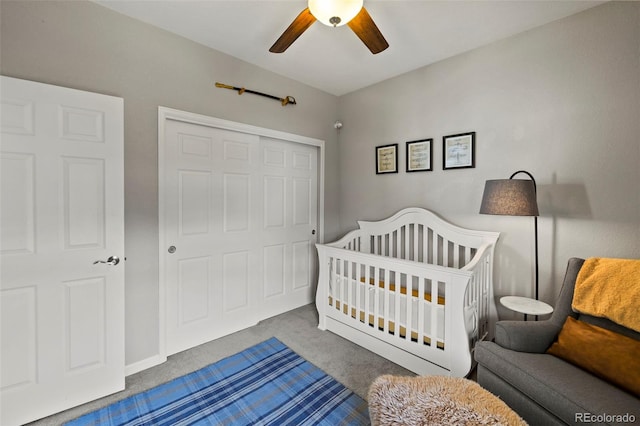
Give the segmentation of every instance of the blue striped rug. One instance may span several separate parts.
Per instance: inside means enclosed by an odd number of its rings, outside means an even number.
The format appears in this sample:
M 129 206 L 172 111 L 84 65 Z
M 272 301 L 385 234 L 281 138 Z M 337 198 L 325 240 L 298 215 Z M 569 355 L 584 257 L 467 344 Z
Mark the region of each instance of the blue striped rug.
M 199 370 L 120 401 L 71 421 L 68 425 L 254 425 L 369 425 L 368 409 L 365 401 L 319 369 L 301 357 L 274 337 L 266 341 Z

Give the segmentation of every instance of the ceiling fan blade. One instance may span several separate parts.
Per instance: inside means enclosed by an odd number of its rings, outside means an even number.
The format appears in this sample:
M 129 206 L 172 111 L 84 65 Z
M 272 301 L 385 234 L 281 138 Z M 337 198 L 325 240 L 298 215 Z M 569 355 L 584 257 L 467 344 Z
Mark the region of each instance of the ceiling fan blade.
M 305 8 L 294 20 L 269 50 L 271 53 L 282 53 L 306 30 L 317 20 L 310 12 L 309 8 Z
M 354 18 L 347 24 L 369 49 L 374 54 L 380 53 L 390 46 L 389 45 L 371 17 L 365 8 L 363 7 L 356 17 Z

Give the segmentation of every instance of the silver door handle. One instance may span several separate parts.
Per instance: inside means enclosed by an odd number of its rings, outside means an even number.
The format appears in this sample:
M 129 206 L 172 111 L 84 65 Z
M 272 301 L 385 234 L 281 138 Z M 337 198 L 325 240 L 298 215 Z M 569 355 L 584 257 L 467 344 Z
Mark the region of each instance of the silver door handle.
M 111 256 L 106 260 L 108 261 L 98 260 L 92 263 L 95 265 L 98 264 L 104 264 L 113 266 L 117 265 L 120 261 L 120 259 L 116 256 Z

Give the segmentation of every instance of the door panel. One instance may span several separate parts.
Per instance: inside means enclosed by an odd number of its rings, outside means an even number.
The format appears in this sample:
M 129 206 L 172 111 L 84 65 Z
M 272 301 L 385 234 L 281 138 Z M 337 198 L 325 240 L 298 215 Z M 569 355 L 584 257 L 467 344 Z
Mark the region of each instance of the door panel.
M 208 318 L 210 314 L 210 288 L 209 290 L 210 279 L 209 272 L 211 268 L 209 256 L 195 258 L 183 259 L 178 260 L 178 283 L 179 325 L 185 325 L 195 321 L 204 320 Z
M 21 153 L 9 153 L 1 152 L 0 157 L 1 188 L 3 196 L 1 208 L 2 226 L 2 244 L 0 248 L 0 253 L 5 254 L 33 253 L 35 241 L 35 199 L 34 187 L 35 183 L 34 164 L 34 155 Z
M 67 371 L 76 372 L 85 369 L 90 369 L 105 364 L 105 349 L 106 345 L 104 331 L 106 324 L 106 315 L 104 303 L 106 290 L 104 277 L 97 277 L 68 281 L 63 283 L 65 296 L 65 313 L 67 326 L 65 344 L 67 348 Z
M 124 262 L 112 266 L 105 263 L 93 264 L 97 260 L 105 261 L 110 256 L 124 257 L 123 134 L 123 101 L 118 98 L 0 76 L 2 87 L 1 201 L 0 234 L 1 253 L 0 304 L 2 308 L 0 392 L 1 424 L 16 424 L 31 421 L 120 390 L 124 388 Z
M 37 337 L 36 330 L 36 286 L 31 286 L 26 287 L 4 290 L 0 299 L 2 327 L 2 341 L 3 355 L 1 359 L 2 365 L 2 392 L 18 391 L 22 388 L 34 384 L 36 379 L 36 361 L 37 357 L 36 348 Z
M 184 236 L 191 235 L 205 235 L 209 233 L 209 221 L 211 213 L 208 201 L 211 190 L 211 174 L 207 171 L 198 171 L 182 170 L 178 172 L 179 186 L 178 195 L 179 193 L 179 218 L 180 234 Z
M 168 119 L 165 126 L 164 196 L 165 242 L 177 250 L 164 253 L 166 293 L 166 353 L 171 354 L 214 339 L 254 324 L 261 320 L 313 301 L 311 278 L 316 257 L 312 247 L 316 240 L 318 187 L 317 148 L 280 140 Z
M 62 227 L 64 231 L 64 249 L 95 248 L 103 248 L 105 241 L 105 180 L 104 159 L 62 157 L 63 176 L 62 181 L 63 198 Z

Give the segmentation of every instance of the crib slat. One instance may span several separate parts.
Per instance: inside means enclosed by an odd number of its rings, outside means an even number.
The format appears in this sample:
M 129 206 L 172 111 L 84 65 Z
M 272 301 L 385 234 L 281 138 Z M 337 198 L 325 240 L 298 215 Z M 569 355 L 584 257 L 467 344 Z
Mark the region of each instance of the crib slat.
M 439 284 L 437 280 L 431 280 L 431 296 L 430 323 L 430 327 L 431 347 L 435 349 L 437 346 L 438 339 L 438 335 L 437 331 L 440 326 L 438 323 L 437 310 L 438 312 L 438 290 Z M 445 301 L 445 310 L 446 308 L 446 299 Z M 444 341 L 444 335 L 443 338 Z
M 335 305 L 336 309 L 340 309 L 341 302 L 342 298 L 342 288 L 343 284 L 342 271 L 343 261 L 340 259 L 336 259 L 336 287 L 334 291 L 335 299 Z
M 334 292 L 334 306 L 336 309 L 340 309 L 341 300 L 342 284 L 342 278 L 341 273 L 342 269 L 341 264 L 342 266 L 342 260 L 335 258 L 336 269 L 335 276 L 336 278 Z
M 376 330 L 379 328 L 380 310 L 380 293 L 378 285 L 379 276 L 381 271 L 376 267 L 374 267 L 374 323 L 373 325 Z
M 334 258 L 332 259 L 334 266 L 334 286 L 332 294 L 334 306 L 337 310 L 338 308 L 340 294 L 341 282 L 341 278 L 339 275 L 340 268 L 339 263 L 339 259 Z
M 346 305 L 348 294 L 348 285 L 347 270 L 347 266 L 348 260 L 344 259 L 341 259 L 341 283 L 342 281 L 340 298 L 341 302 L 341 311 L 346 314 Z
M 384 320 L 384 332 L 387 333 L 389 332 L 389 314 L 390 316 L 389 310 L 390 296 L 389 285 L 390 273 L 389 268 L 385 269 L 384 278 L 384 316 L 383 314 Z
M 394 303 L 394 333 L 397 338 L 401 337 L 400 336 L 400 324 L 401 326 L 400 315 L 401 293 L 402 275 L 396 272 L 395 275 L 396 284 L 395 282 Z
M 425 304 L 426 302 L 422 300 L 418 304 L 418 325 L 417 323 L 418 333 L 417 338 L 420 345 L 424 344 L 425 331 L 424 328 L 425 320 L 424 316 Z M 426 279 L 422 277 L 419 277 L 418 284 L 418 295 L 424 295 L 425 289 L 425 285 Z
M 340 309 L 339 308 L 341 297 L 342 280 L 341 271 L 342 260 L 336 258 L 335 261 L 336 268 L 335 273 L 336 278 L 334 292 L 334 305 L 336 309 Z
M 330 257 L 330 274 L 328 290 L 329 294 L 330 305 L 336 306 L 335 294 L 336 278 L 337 277 L 335 257 Z
M 346 280 L 347 286 L 347 315 L 351 316 L 351 311 L 354 307 L 353 300 L 354 282 L 353 284 L 353 262 L 349 259 L 347 267 L 347 282 Z
M 407 278 L 406 289 L 407 299 L 405 317 L 405 329 L 406 327 L 405 336 L 405 340 L 411 341 L 411 337 L 414 326 L 413 325 L 413 314 L 412 310 L 413 300 L 412 293 L 413 295 L 413 283 L 414 275 L 408 275 Z M 420 293 L 418 293 L 418 304 L 420 304 Z
M 371 287 L 370 282 L 371 277 L 370 276 L 371 268 L 369 265 L 365 265 L 365 279 L 364 290 L 365 294 L 364 295 L 365 299 L 364 306 L 364 318 L 365 324 L 369 324 L 370 306 L 370 301 L 371 303 L 370 297 L 372 285 Z
M 356 313 L 356 320 L 359 320 L 361 307 L 361 290 L 362 286 L 361 279 L 361 270 L 362 266 L 359 262 L 355 262 L 355 271 L 356 271 L 354 279 L 354 285 L 356 293 L 356 299 L 355 303 Z
M 417 223 L 413 225 L 413 257 L 410 259 L 415 262 L 419 262 L 420 260 L 420 227 Z

